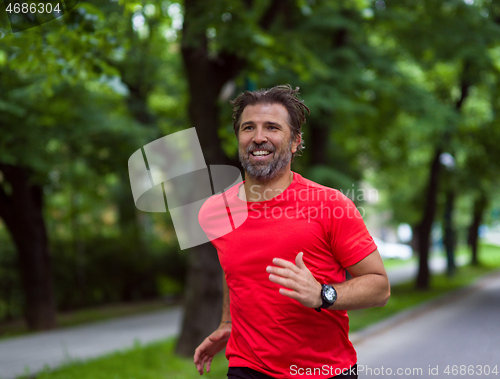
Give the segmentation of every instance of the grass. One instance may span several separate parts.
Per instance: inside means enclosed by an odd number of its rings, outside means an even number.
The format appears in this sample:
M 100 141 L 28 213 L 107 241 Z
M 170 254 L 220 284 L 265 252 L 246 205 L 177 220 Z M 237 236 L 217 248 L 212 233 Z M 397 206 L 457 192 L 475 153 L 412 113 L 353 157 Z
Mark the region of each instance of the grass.
M 411 259 L 405 260 L 400 259 L 390 258 L 383 259 L 384 266 L 386 270 L 388 270 L 402 267 L 415 265 L 418 263 L 418 259 L 416 257 L 412 257 Z
M 123 303 L 113 304 L 67 312 L 60 313 L 56 316 L 58 327 L 67 327 L 99 321 L 111 319 L 124 316 L 140 314 L 168 308 L 167 303 L 160 298 L 155 300 L 130 303 Z M 31 333 L 27 328 L 23 319 L 11 321 L 0 324 L 0 339 Z
M 116 353 L 86 363 L 75 362 L 52 373 L 47 370 L 36 375 L 35 379 L 140 379 L 156 379 L 160 378 L 173 379 L 190 379 L 201 378 L 196 370 L 192 358 L 179 358 L 174 355 L 175 339 L 170 339 L 165 341 L 144 346 L 137 345 L 128 351 Z M 202 377 L 209 379 L 219 379 L 226 378 L 227 368 L 227 360 L 223 354 L 218 354 L 212 363 L 212 371 Z
M 182 379 L 200 378 L 191 358 L 182 358 L 174 355 L 175 339 L 171 339 L 146 346 L 137 345 L 128 351 L 114 353 L 107 356 L 86 362 L 69 362 L 67 366 L 52 372 L 48 370 L 31 377 L 37 379 L 151 379 L 155 378 Z M 385 307 L 353 311 L 349 311 L 351 331 L 358 330 L 399 312 L 468 285 L 483 275 L 498 269 L 500 265 L 500 247 L 482 244 L 480 254 L 481 265 L 477 267 L 465 266 L 458 268 L 456 276 L 448 279 L 445 275 L 432 276 L 431 289 L 427 291 L 419 291 L 415 289 L 413 282 L 392 287 L 391 299 Z M 203 377 L 222 379 L 226 377 L 227 367 L 227 361 L 222 353 L 213 360 L 211 373 Z

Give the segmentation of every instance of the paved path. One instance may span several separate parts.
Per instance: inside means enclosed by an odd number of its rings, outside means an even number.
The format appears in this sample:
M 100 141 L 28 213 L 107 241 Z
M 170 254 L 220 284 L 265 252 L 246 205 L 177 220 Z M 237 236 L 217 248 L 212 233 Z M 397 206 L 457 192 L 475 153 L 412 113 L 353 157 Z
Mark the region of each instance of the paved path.
M 146 315 L 134 316 L 81 326 L 23 336 L 5 340 L 0 340 L 0 379 L 11 379 L 26 372 L 24 367 L 29 368 L 29 373 L 35 373 L 47 366 L 54 368 L 73 359 L 85 359 L 97 357 L 118 350 L 132 347 L 136 339 L 143 344 L 177 335 L 180 329 L 182 314 L 182 310 L 178 307 L 171 310 L 162 311 Z M 388 274 L 393 284 L 413 279 L 417 268 L 409 266 L 389 271 Z M 430 266 L 434 272 L 445 270 L 445 259 L 434 258 Z
M 68 328 L 22 336 L 0 341 L 0 379 L 10 379 L 25 373 L 25 367 L 29 367 L 29 373 L 34 373 L 42 369 L 47 365 L 52 368 L 56 367 L 73 359 L 84 359 L 97 357 L 117 350 L 132 347 L 137 340 L 142 344 L 170 337 L 178 333 L 182 315 L 180 307 L 145 315 L 133 316 L 76 327 Z
M 365 378 L 375 377 L 436 378 L 450 378 L 500 377 L 500 273 L 483 279 L 468 289 L 459 291 L 452 299 L 434 301 L 419 312 L 405 315 L 408 317 L 396 316 L 364 332 L 354 335 L 353 342 L 358 353 L 358 362 L 364 371 L 359 376 Z M 489 376 L 483 374 L 489 369 L 491 372 Z M 451 373 L 445 373 L 447 366 Z M 498 374 L 492 374 L 495 367 Z M 454 364 L 456 371 L 454 375 Z

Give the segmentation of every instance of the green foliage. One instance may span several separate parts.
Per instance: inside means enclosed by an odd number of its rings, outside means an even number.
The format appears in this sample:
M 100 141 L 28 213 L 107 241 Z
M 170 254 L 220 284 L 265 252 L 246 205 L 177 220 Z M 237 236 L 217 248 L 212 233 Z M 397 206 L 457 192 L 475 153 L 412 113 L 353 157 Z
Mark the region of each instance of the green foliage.
M 98 7 L 86 2 L 81 2 L 68 15 L 19 33 L 10 33 L 5 14 L 0 31 L 0 50 L 6 54 L 2 69 L 15 71 L 24 79 L 32 77 L 37 79 L 39 88 L 44 96 L 52 96 L 54 87 L 64 83 L 75 84 L 86 80 L 98 78 L 102 75 L 116 75 L 116 71 L 105 63 L 105 59 L 109 56 L 116 54 L 116 39 L 107 31 L 105 14 Z
M 180 295 L 182 292 L 182 286 L 179 282 L 175 280 L 170 277 L 164 276 L 159 276 L 157 279 L 157 283 L 158 291 L 161 296 L 171 296 Z
M 497 50 L 500 28 L 497 21 L 498 9 L 493 4 L 475 2 L 471 6 L 462 1 L 442 2 L 427 1 L 418 3 L 402 1 L 375 12 L 380 21 L 376 23 L 373 41 L 396 59 L 399 72 L 405 76 L 396 104 L 400 110 L 393 119 L 394 124 L 379 139 L 369 138 L 375 171 L 370 175 L 375 181 L 375 186 L 386 191 L 383 208 L 391 208 L 395 221 L 416 224 L 421 218 L 430 161 L 436 148 L 440 146 L 455 157 L 456 165 L 452 171 L 444 169 L 442 190 L 454 188 L 463 196 L 467 196 L 467 191 L 487 191 L 496 179 L 496 160 L 490 158 L 498 154 L 498 149 L 489 144 L 480 136 L 484 132 L 487 139 L 496 139 L 496 133 L 486 126 L 490 123 L 494 101 L 489 97 L 494 91 L 498 71 L 492 52 Z M 386 117 L 379 122 L 391 120 Z
M 74 163 L 76 157 L 91 168 L 100 173 L 116 169 L 135 146 L 140 147 L 140 142 L 145 140 L 146 134 L 125 117 L 122 105 L 116 94 L 98 92 L 87 89 L 94 83 L 90 82 L 87 86 L 74 86 L 62 85 L 57 88 L 53 97 L 45 98 L 37 84 L 22 80 L 13 72 L 1 76 L 2 86 L 10 89 L 0 94 L 0 101 L 4 102 L 6 108 L 11 110 L 3 120 L 2 137 L 0 141 L 0 160 L 5 163 L 27 166 L 44 178 L 51 169 Z M 109 154 L 109 149 L 113 150 L 113 154 Z
M 96 237 L 82 241 L 84 253 L 83 262 L 78 266 L 78 260 L 71 242 L 55 241 L 52 246 L 54 274 L 58 309 L 62 310 L 107 303 L 147 299 L 165 295 L 165 281 L 170 281 L 178 285 L 174 290 L 179 292 L 184 282 L 187 264 L 184 257 L 180 254 L 176 248 L 163 245 L 160 251 L 147 250 L 137 251 L 127 238 L 121 236 L 117 238 Z
M 179 295 L 183 290 L 187 266 L 186 257 L 179 252 L 177 247 L 166 244 L 151 244 L 147 251 L 137 251 L 126 237 L 103 237 L 95 235 L 80 242 L 79 247 L 82 250 L 76 249 L 73 241 L 54 240 L 51 245 L 55 292 L 57 309 L 61 311 L 110 303 L 116 303 L 126 301 L 137 301 L 169 295 Z M 0 321 L 21 318 L 24 306 L 24 297 L 17 265 L 17 258 L 13 245 L 3 236 L 0 254 Z

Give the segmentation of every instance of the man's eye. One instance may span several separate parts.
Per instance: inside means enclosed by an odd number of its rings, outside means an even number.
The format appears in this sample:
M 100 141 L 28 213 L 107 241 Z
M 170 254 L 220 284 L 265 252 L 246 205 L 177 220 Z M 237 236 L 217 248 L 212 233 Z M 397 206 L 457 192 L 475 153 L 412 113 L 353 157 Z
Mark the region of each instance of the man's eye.
M 252 128 L 253 127 L 248 125 L 246 126 L 245 126 L 241 129 L 243 130 L 247 130 Z

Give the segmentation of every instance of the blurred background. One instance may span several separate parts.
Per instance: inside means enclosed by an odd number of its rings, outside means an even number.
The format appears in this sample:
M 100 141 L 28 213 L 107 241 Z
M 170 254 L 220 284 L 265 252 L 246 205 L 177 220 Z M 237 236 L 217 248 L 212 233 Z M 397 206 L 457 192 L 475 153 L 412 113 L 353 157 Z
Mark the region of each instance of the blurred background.
M 242 92 L 286 83 L 300 87 L 301 97 L 311 111 L 304 128 L 305 152 L 293 162 L 292 169 L 307 178 L 342 191 L 357 204 L 389 268 L 413 267 L 400 294 L 424 298 L 438 287 L 449 291 L 500 266 L 500 162 L 500 3 L 493 0 L 344 0 L 201 0 L 167 1 L 98 0 L 80 2 L 68 14 L 31 29 L 13 34 L 6 11 L 2 11 L 0 33 L 0 331 L 2 340 L 25 333 L 178 306 L 183 307 L 183 321 L 178 337 L 166 347 L 170 355 L 191 356 L 196 346 L 220 324 L 221 272 L 215 252 L 209 244 L 181 252 L 169 213 L 145 213 L 135 209 L 126 165 L 131 154 L 154 139 L 195 126 L 208 164 L 231 164 L 239 167 L 229 101 Z M 433 281 L 432 260 L 438 262 L 445 275 Z M 407 306 L 396 302 L 394 313 Z

